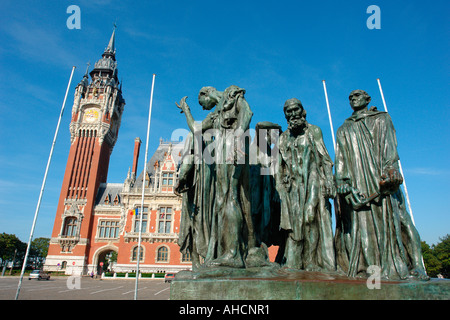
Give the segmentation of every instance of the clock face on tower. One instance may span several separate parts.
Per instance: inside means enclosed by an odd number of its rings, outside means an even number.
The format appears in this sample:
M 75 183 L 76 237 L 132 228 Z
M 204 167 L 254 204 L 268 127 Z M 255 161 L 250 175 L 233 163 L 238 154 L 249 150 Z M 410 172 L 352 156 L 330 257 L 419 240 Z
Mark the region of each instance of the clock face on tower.
M 86 109 L 84 114 L 83 121 L 85 122 L 89 122 L 91 123 L 97 121 L 99 117 L 99 110 L 96 108 L 88 108 L 90 109 Z

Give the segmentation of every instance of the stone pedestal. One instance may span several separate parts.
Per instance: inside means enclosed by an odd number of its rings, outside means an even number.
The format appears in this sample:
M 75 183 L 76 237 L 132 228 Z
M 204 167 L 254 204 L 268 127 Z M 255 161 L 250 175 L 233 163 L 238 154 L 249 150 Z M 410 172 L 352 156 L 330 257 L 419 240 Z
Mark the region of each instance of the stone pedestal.
M 257 269 L 253 270 L 245 269 L 223 269 L 219 271 L 215 270 L 203 271 L 198 273 L 192 272 L 180 272 L 171 284 L 170 295 L 171 300 L 450 300 L 450 280 L 433 279 L 429 281 L 383 281 L 379 282 L 379 288 L 369 289 L 366 279 L 356 279 L 337 274 L 329 273 L 298 271 L 288 271 L 281 269 L 266 270 Z

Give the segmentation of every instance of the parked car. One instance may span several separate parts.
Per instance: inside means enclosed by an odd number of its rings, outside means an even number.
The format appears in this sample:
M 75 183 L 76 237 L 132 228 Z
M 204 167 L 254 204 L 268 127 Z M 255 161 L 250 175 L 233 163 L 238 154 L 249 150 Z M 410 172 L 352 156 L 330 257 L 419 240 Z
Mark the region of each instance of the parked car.
M 33 270 L 30 274 L 28 278 L 28 280 L 35 279 L 39 280 L 43 279 L 48 280 L 50 279 L 50 275 L 46 273 L 42 270 Z
M 169 273 L 165 274 L 165 280 L 166 284 L 168 282 L 170 283 L 175 277 L 175 273 Z

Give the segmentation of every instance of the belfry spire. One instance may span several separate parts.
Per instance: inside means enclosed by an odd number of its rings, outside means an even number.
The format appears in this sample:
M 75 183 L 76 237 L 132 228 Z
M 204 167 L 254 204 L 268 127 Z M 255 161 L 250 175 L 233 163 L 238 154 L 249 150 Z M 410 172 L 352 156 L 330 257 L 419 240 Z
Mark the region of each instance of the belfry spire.
M 114 28 L 109 42 L 102 55 L 102 58 L 95 63 L 94 68 L 90 73 L 90 74 L 93 79 L 97 77 L 104 78 L 114 78 L 116 84 L 118 85 L 118 81 L 117 74 L 118 72 L 117 67 L 117 63 L 115 55 L 116 51 L 115 46 L 115 38 L 116 24 L 114 24 Z
M 105 50 L 105 53 L 110 53 L 108 54 L 114 55 L 115 53 L 115 34 L 116 24 L 114 24 L 114 29 L 107 47 Z

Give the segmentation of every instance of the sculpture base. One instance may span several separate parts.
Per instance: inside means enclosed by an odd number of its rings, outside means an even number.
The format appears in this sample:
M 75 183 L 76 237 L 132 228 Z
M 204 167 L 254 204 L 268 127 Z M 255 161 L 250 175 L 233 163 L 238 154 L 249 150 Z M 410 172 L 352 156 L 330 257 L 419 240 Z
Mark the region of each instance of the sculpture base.
M 274 268 L 234 269 L 228 268 L 217 268 L 198 272 L 192 272 L 184 271 L 179 273 L 171 284 L 170 295 L 170 300 L 450 300 L 450 280 L 433 279 L 429 281 L 383 281 L 379 282 L 379 288 L 369 289 L 371 282 L 367 285 L 367 280 L 351 278 L 335 273 L 330 273 L 299 271 L 292 271 Z

